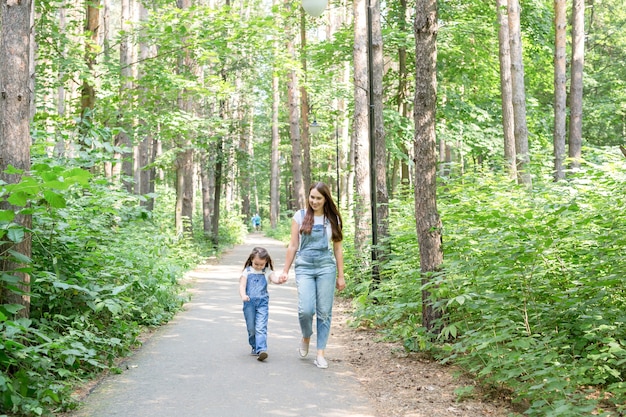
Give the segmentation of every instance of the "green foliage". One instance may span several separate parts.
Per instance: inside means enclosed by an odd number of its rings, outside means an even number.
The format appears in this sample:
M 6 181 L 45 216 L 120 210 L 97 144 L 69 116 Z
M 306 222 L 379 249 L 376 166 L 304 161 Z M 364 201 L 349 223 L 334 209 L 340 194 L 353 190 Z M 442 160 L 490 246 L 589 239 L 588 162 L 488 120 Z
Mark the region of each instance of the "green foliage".
M 433 278 L 430 288 L 443 314 L 443 330 L 436 341 L 426 338 L 421 327 L 421 285 L 416 240 L 410 231 L 414 224 L 412 201 L 394 201 L 391 206 L 394 241 L 401 250 L 393 251 L 387 264 L 383 265 L 386 279 L 372 290 L 370 285 L 361 288 L 356 298 L 358 323 L 380 328 L 387 337 L 402 340 L 407 349 L 429 350 L 445 362 L 452 361 L 487 384 L 512 389 L 516 400 L 527 406 L 526 414 L 535 416 L 616 415 L 609 405 L 622 410 L 626 400 L 624 381 L 626 374 L 626 291 L 623 278 L 626 274 L 623 251 L 626 246 L 626 223 L 622 220 L 626 207 L 626 166 L 617 152 L 602 154 L 587 148 L 588 161 L 586 167 L 567 182 L 555 183 L 537 178 L 531 191 L 519 188 L 506 179 L 483 174 L 479 177 L 466 176 L 459 180 L 449 180 L 440 187 L 439 204 L 444 226 L 444 273 Z
M 116 189 L 106 181 L 94 179 L 88 171 L 39 163 L 32 166 L 31 176 L 24 176 L 19 183 L 2 185 L 0 196 L 21 207 L 18 211 L 32 214 L 32 260 L 12 250 L 6 251 L 3 256 L 11 256 L 26 266 L 31 278 L 31 301 L 29 318 L 15 318 L 22 306 L 8 304 L 0 305 L 0 331 L 3 336 L 0 342 L 0 410 L 26 416 L 48 414 L 73 407 L 72 388 L 77 383 L 115 365 L 115 359 L 128 353 L 139 344 L 137 337 L 143 327 L 159 325 L 169 320 L 187 298 L 179 281 L 185 272 L 199 261 L 207 247 L 170 234 L 172 216 L 165 210 L 172 205 L 157 203 L 155 212 L 147 212 L 138 205 L 138 198 Z M 5 209 L 0 216 L 0 229 L 10 241 L 18 243 L 27 231 L 13 223 L 14 213 Z M 9 290 L 16 280 L 8 273 L 3 273 L 2 282 Z M 166 193 L 162 198 L 166 204 L 169 198 Z
M 290 239 L 291 227 L 291 219 L 290 219 L 278 223 L 276 228 L 273 229 L 268 227 L 264 227 L 264 232 L 267 236 L 281 241 L 288 245 Z

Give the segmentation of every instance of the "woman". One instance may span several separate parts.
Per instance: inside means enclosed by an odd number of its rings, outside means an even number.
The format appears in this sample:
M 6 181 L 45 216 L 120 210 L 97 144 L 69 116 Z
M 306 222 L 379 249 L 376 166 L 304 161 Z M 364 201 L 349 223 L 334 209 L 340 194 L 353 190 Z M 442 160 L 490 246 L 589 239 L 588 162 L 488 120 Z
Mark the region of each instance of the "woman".
M 340 291 L 345 288 L 342 241 L 343 237 L 341 216 L 326 184 L 319 182 L 309 188 L 307 209 L 297 211 L 292 219 L 291 238 L 287 249 L 285 265 L 280 277 L 282 283 L 287 280 L 289 270 L 295 258 L 294 266 L 298 293 L 298 314 L 302 335 L 302 339 L 298 350 L 302 359 L 308 355 L 310 339 L 313 332 L 313 316 L 316 315 L 317 345 L 317 355 L 314 362 L 317 367 L 324 369 L 328 367 L 324 354 L 330 331 L 334 293 L 335 288 Z

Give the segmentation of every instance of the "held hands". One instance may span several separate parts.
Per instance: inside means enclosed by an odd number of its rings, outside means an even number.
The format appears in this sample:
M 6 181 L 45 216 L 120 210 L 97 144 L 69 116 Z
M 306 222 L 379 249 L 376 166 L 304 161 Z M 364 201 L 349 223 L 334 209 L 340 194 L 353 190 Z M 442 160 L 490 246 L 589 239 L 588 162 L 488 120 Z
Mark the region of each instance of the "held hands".
M 288 278 L 288 272 L 284 272 L 284 271 L 280 274 L 279 279 L 279 284 L 283 284 L 283 283 L 287 282 Z

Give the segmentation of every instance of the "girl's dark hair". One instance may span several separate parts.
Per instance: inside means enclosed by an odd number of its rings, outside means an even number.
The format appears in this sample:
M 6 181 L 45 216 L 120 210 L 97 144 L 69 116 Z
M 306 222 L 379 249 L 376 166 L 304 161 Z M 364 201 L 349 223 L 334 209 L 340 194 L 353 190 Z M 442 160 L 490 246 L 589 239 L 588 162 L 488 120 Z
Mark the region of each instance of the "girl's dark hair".
M 270 268 L 270 270 L 274 271 L 273 262 L 268 252 L 265 248 L 259 247 L 254 247 L 251 253 L 246 261 L 243 269 L 247 268 L 248 266 L 252 266 L 252 262 L 255 257 L 259 257 L 261 259 L 265 260 L 267 264 Z
M 325 218 L 330 222 L 332 231 L 332 242 L 339 242 L 343 240 L 342 224 L 343 225 L 341 216 L 337 207 L 333 199 L 328 186 L 322 182 L 317 182 L 310 187 L 308 196 L 314 188 L 324 197 L 325 201 L 323 209 Z M 300 229 L 301 233 L 310 234 L 314 223 L 314 214 L 313 210 L 309 205 L 309 201 L 307 197 L 307 209 Z

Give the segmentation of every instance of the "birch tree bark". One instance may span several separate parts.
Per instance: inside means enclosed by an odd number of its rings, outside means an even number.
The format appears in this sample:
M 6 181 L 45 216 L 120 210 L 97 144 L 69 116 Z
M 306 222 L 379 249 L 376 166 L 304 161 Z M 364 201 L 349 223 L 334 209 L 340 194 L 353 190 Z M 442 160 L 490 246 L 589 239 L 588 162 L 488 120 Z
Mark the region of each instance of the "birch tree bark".
M 504 156 L 509 174 L 512 179 L 517 179 L 516 151 L 514 127 L 514 114 L 512 98 L 511 63 L 509 28 L 508 23 L 507 0 L 496 0 L 498 24 L 500 81 L 503 134 L 504 140 Z
M 414 105 L 415 137 L 414 143 L 415 151 L 415 215 L 420 257 L 420 267 L 422 275 L 422 324 L 427 330 L 435 333 L 439 331 L 436 322 L 441 316 L 441 312 L 435 309 L 431 297 L 433 273 L 439 271 L 443 261 L 442 238 L 442 224 L 437 208 L 436 185 L 436 135 L 435 126 L 436 104 L 436 69 L 437 53 L 436 42 L 438 29 L 437 14 L 437 0 L 417 0 L 416 7 L 414 30 L 416 42 L 416 83 Z
M 570 113 L 569 146 L 568 153 L 571 161 L 570 168 L 575 169 L 580 168 L 581 151 L 582 143 L 582 111 L 583 89 L 584 46 L 584 0 L 573 0 L 572 15 L 572 45 L 570 95 Z
M 567 26 L 566 15 L 566 0 L 554 0 L 555 22 L 555 42 L 554 65 L 554 129 L 553 136 L 554 158 L 554 180 L 558 181 L 565 178 L 564 164 L 565 154 L 566 132 L 566 102 L 567 98 L 566 85 L 566 30 Z
M 31 1 L 1 0 L 0 5 L 0 88 L 0 180 L 10 184 L 20 182 L 21 175 L 4 173 L 10 165 L 28 174 L 30 167 L 30 148 L 31 142 L 29 123 L 33 93 L 30 88 L 30 63 L 32 46 L 31 41 Z M 29 317 L 30 299 L 29 295 L 30 277 L 28 273 L 16 270 L 25 267 L 15 258 L 8 255 L 0 258 L 0 271 L 9 276 L 17 277 L 19 292 L 7 289 L 5 279 L 0 284 L 0 303 L 19 304 L 24 307 L 16 314 L 20 317 Z M 32 225 L 32 215 L 20 213 L 21 207 L 13 206 L 6 202 L 0 200 L 0 209 L 13 211 L 17 214 L 12 221 L 22 227 L 24 233 L 22 237 L 9 240 L 4 236 L 0 242 L 0 253 L 4 254 L 6 249 L 11 249 L 26 257 L 31 257 L 31 236 L 28 232 Z

